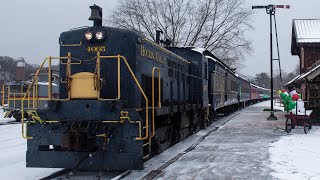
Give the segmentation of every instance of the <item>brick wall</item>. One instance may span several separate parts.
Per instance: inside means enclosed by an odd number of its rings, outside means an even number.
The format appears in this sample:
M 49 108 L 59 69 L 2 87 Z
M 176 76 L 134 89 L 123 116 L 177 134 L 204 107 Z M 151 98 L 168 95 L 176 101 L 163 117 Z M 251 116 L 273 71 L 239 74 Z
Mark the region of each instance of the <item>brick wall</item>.
M 303 73 L 308 71 L 312 68 L 313 68 L 315 64 L 320 62 L 320 46 L 305 46 L 304 48 L 303 46 L 304 52 L 304 68 L 301 69 L 302 74 Z M 301 64 L 301 60 L 300 58 L 300 62 Z
M 18 81 L 22 81 L 26 80 L 25 77 L 25 68 L 23 67 L 16 67 L 16 80 Z

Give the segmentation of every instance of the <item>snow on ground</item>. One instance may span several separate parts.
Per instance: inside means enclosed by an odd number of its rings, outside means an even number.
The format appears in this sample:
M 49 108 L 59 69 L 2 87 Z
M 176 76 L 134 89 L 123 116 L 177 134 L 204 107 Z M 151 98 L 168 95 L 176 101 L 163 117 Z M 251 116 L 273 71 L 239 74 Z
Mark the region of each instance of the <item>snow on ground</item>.
M 26 141 L 21 136 L 21 124 L 13 124 L 11 125 L 4 125 L 0 126 L 0 169 L 1 179 L 20 180 L 24 179 L 31 180 L 38 179 L 51 174 L 53 172 L 57 171 L 57 169 L 53 169 L 31 168 L 26 168 Z
M 284 105 L 279 103 L 280 102 L 275 102 L 274 105 L 274 109 L 276 110 L 280 110 L 284 112 Z
M 270 105 L 270 101 L 266 101 L 249 107 L 234 114 L 227 123 L 218 125 L 213 124 L 205 130 L 217 127 L 221 127 L 209 135 L 192 150 L 187 152 L 184 150 L 189 146 L 179 146 L 183 143 L 189 142 L 192 138 L 204 135 L 203 131 L 195 134 L 178 144 L 167 150 L 163 153 L 145 163 L 145 169 L 141 171 L 135 171 L 124 179 L 142 179 L 148 174 L 160 173 L 154 179 L 179 179 L 183 180 L 188 179 L 272 179 L 270 172 L 273 170 L 267 166 L 268 162 L 268 153 L 269 143 L 276 141 L 280 135 L 284 135 L 283 126 L 285 120 L 282 111 L 275 114 L 281 120 L 277 121 L 268 121 L 266 120 L 270 113 L 261 111 Z M 173 157 L 180 153 L 184 154 L 177 160 L 159 172 L 158 167 L 162 165 Z
M 208 127 L 198 132 L 178 143 L 172 147 L 166 150 L 157 156 L 154 157 L 144 163 L 144 169 L 142 170 L 137 171 L 133 171 L 130 175 L 125 177 L 124 180 L 141 179 L 142 179 L 149 173 L 159 168 L 169 161 L 170 160 L 175 157 L 181 153 L 185 153 L 185 149 L 186 150 L 192 146 L 194 146 L 198 143 L 199 143 L 200 138 L 202 137 L 211 131 L 212 131 L 217 128 L 215 127 L 220 127 L 228 121 L 238 115 L 236 114 L 232 114 L 217 121 L 213 123 Z
M 16 120 L 13 118 L 4 118 L 4 112 L 1 106 L 0 107 L 0 123 L 4 123 L 14 121 Z
M 320 171 L 317 166 L 320 162 L 320 157 L 317 153 L 320 148 L 320 142 L 318 141 L 320 134 L 320 127 L 313 127 L 309 134 L 305 135 L 302 128 L 298 127 L 288 134 L 284 131 L 285 118 L 284 116 L 285 112 L 277 112 L 274 114 L 278 117 L 278 121 L 266 121 L 271 112 L 263 112 L 263 108 L 270 108 L 270 101 L 266 101 L 249 107 L 243 110 L 239 114 L 199 143 L 194 150 L 186 153 L 173 163 L 161 171 L 155 179 L 255 179 L 320 179 L 319 175 Z M 146 176 L 146 169 L 152 173 L 151 169 L 156 170 L 159 162 L 146 163 L 147 168 L 141 171 L 135 172 L 133 176 L 128 176 L 127 179 L 134 177 L 139 179 Z M 166 151 L 179 151 L 178 146 L 175 146 Z M 278 103 L 274 105 L 276 109 L 284 109 Z M 164 162 L 169 161 L 161 159 Z M 156 160 L 152 158 L 150 161 Z M 193 135 L 198 137 L 198 134 Z M 163 156 L 165 153 L 158 156 Z
M 188 179 L 271 179 L 273 178 L 271 174 L 272 169 L 266 165 L 269 163 L 269 155 L 268 153 L 269 143 L 276 141 L 279 137 L 284 134 L 283 125 L 285 120 L 282 112 L 275 113 L 279 120 L 277 121 L 266 121 L 270 113 L 262 111 L 265 108 L 270 107 L 270 101 L 266 101 L 249 107 L 239 112 L 241 113 L 228 122 L 221 128 L 211 134 L 200 143 L 199 143 L 195 149 L 187 153 L 166 168 L 158 175 L 156 179 L 179 179 L 183 180 Z
M 270 167 L 275 171 L 271 173 L 273 177 L 281 179 L 316 179 L 320 179 L 320 170 L 319 166 L 320 162 L 320 152 L 319 154 L 320 146 L 320 127 L 313 127 L 309 132 L 309 134 L 304 134 L 303 128 L 299 127 L 294 129 L 288 136 L 281 137 L 280 140 L 270 144 L 269 150 L 271 163 Z
M 281 136 L 278 141 L 271 143 L 268 152 L 269 150 L 271 164 L 268 166 L 274 170 L 270 173 L 274 178 L 283 179 L 320 179 L 320 168 L 317 167 L 320 163 L 320 152 L 319 154 L 320 146 L 320 127 L 313 126 L 313 127 L 308 134 L 304 134 L 303 127 L 297 127 L 292 130 L 290 134 L 285 134 L 286 136 Z M 280 106 L 277 102 L 275 106 Z M 278 109 L 280 107 L 274 107 Z
M 304 134 L 302 127 L 294 128 L 290 134 L 284 133 L 284 112 L 277 112 L 278 121 L 268 121 L 265 119 L 269 116 L 269 112 L 264 112 L 261 110 L 271 105 L 269 100 L 246 108 L 234 115 L 224 118 L 205 129 L 179 143 L 158 156 L 151 159 L 145 163 L 145 169 L 141 171 L 134 171 L 125 179 L 140 179 L 152 171 L 158 168 L 180 153 L 184 154 L 183 156 L 163 170 L 155 179 L 213 179 L 217 178 L 230 179 L 320 179 L 320 171 L 317 165 L 320 165 L 320 155 L 318 152 L 320 148 L 320 127 L 313 127 L 308 134 Z M 22 139 L 21 134 L 21 124 L 0 125 L 0 169 L 1 179 L 38 179 L 51 174 L 60 169 L 26 168 L 26 140 Z M 198 140 L 204 135 L 217 127 L 221 127 L 198 144 L 197 144 Z M 193 144 L 197 145 L 195 149 L 185 153 L 185 150 Z M 0 108 L 0 116 L 2 117 L 2 111 Z M 5 119 L 0 118 L 0 121 Z M 232 119 L 225 124 L 229 119 Z
M 27 147 L 26 140 L 22 138 L 21 133 L 21 124 L 11 124 L 7 125 L 0 125 L 0 175 L 1 179 L 20 180 L 26 179 L 27 180 L 31 180 L 38 179 L 51 174 L 60 169 L 52 169 L 30 168 L 26 168 L 26 149 Z M 0 122 L 9 121 L 9 118 L 7 119 L 2 118 L 2 109 L 0 109 Z

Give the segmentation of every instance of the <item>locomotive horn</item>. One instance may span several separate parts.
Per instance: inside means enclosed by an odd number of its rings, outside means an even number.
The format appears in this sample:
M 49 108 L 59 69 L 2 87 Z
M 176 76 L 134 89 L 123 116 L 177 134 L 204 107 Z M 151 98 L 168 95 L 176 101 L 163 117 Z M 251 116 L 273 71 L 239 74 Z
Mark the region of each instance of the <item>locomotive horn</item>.
M 89 20 L 93 20 L 94 24 L 94 26 L 102 26 L 102 8 L 94 4 L 93 6 L 90 6 L 91 12 L 91 17 L 90 15 Z

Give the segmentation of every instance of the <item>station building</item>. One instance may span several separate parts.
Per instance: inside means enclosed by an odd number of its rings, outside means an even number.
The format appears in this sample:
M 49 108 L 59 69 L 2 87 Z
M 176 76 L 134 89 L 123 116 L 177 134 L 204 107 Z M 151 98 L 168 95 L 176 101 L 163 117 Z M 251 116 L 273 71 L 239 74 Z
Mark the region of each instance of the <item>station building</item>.
M 291 52 L 292 55 L 298 55 L 300 62 L 300 74 L 285 85 L 287 87 L 293 86 L 300 90 L 304 101 L 307 101 L 307 109 L 315 109 L 320 107 L 320 19 L 293 19 L 292 29 Z

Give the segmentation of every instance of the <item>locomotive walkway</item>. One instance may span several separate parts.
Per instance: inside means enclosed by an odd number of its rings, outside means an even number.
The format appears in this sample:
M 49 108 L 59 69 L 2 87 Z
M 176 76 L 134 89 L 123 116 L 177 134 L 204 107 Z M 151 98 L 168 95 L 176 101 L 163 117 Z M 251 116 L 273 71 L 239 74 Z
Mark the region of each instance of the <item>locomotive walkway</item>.
M 246 108 L 220 120 L 212 125 L 204 131 L 201 131 L 165 152 L 159 156 L 147 161 L 145 170 L 141 171 L 133 171 L 126 179 L 194 179 L 274 179 L 271 175 L 272 170 L 270 166 L 269 156 L 268 152 L 269 144 L 277 140 L 282 136 L 287 135 L 284 131 L 284 124 L 285 120 L 283 111 L 276 114 L 279 120 L 275 121 L 268 121 L 266 120 L 270 113 L 261 111 L 269 105 L 271 101 L 267 101 Z M 193 148 L 185 149 L 189 141 L 193 144 Z M 207 134 L 205 138 L 194 140 L 199 136 Z

